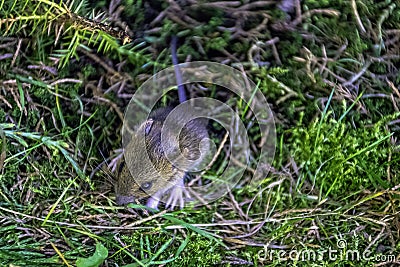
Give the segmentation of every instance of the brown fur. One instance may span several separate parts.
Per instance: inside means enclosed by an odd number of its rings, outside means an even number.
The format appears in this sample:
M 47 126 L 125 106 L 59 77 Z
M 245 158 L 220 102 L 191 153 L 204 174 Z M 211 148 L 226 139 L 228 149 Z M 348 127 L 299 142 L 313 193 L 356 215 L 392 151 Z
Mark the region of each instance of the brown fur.
M 180 133 L 178 142 L 168 136 L 173 134 L 167 131 L 167 138 L 168 142 L 164 142 L 164 147 L 161 146 L 161 131 L 164 121 L 173 108 L 160 108 L 150 114 L 150 118 L 141 125 L 133 136 L 128 144 L 125 148 L 125 162 L 121 162 L 115 186 L 115 190 L 118 204 L 123 205 L 145 197 L 151 196 L 159 192 L 164 192 L 174 186 L 178 181 L 184 177 L 185 171 L 178 169 L 167 159 L 166 155 L 169 155 L 172 159 L 181 164 L 185 162 L 186 158 L 175 157 L 173 156 L 179 147 L 185 157 L 191 160 L 197 160 L 201 155 L 199 148 L 200 141 L 208 137 L 206 126 L 207 121 L 204 119 L 194 119 L 187 123 Z M 140 133 L 146 133 L 145 138 L 145 147 L 143 144 Z M 150 160 L 144 160 L 147 156 Z M 184 166 L 190 168 L 196 166 Z M 150 188 L 144 188 L 150 184 Z M 179 121 L 179 117 L 177 119 L 173 121 Z

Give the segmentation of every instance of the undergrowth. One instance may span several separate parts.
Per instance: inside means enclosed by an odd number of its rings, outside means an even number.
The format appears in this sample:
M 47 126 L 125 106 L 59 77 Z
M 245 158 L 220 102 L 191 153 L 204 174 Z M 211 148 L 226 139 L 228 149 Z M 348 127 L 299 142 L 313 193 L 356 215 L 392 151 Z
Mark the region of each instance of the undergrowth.
M 77 1 L 59 2 L 25 0 L 0 2 L 0 265 L 5 266 L 170 266 L 293 266 L 351 266 L 398 263 L 400 250 L 399 223 L 399 114 L 400 7 L 396 1 L 300 1 L 300 10 L 286 1 L 273 4 L 268 2 L 135 1 Z M 169 44 L 172 34 L 179 37 L 179 62 L 202 60 L 224 63 L 238 69 L 249 76 L 267 98 L 274 113 L 277 131 L 276 154 L 268 176 L 257 186 L 245 183 L 251 175 L 251 169 L 246 171 L 243 181 L 224 197 L 205 206 L 174 211 L 150 211 L 142 206 L 119 207 L 115 203 L 111 175 L 104 162 L 109 162 L 120 153 L 123 111 L 137 88 L 154 73 L 171 65 Z M 248 115 L 247 106 L 219 88 L 201 84 L 190 88 L 191 96 L 208 96 L 232 103 L 240 114 Z M 258 131 L 251 134 L 252 149 L 260 143 Z M 213 139 L 222 139 L 224 134 L 214 127 Z M 247 127 L 252 125 L 251 117 L 242 116 Z M 213 166 L 208 175 L 217 174 L 219 166 Z M 174 98 L 168 95 L 162 101 L 171 103 Z M 320 258 L 300 258 L 311 253 Z M 218 165 L 226 164 L 226 159 L 218 158 Z

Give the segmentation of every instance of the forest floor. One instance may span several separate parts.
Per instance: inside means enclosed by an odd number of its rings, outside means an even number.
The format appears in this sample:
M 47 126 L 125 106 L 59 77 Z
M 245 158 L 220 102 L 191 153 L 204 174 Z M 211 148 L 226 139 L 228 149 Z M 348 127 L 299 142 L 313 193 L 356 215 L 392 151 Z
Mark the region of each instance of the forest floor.
M 400 17 L 400 4 L 396 1 L 348 0 L 224 1 L 210 2 L 194 0 L 171 1 L 136 1 L 130 0 L 53 2 L 45 0 L 1 1 L 0 11 L 0 266 L 9 266 L 235 266 L 392 266 L 400 264 Z M 225 89 L 210 82 L 197 82 L 186 87 L 190 97 L 209 97 L 229 104 L 240 117 L 248 132 L 251 162 L 238 183 L 222 197 L 205 205 L 181 209 L 152 211 L 141 205 L 118 206 L 115 201 L 114 188 L 117 158 L 121 155 L 124 112 L 132 96 L 153 75 L 172 65 L 170 43 L 172 36 L 178 36 L 178 58 L 180 62 L 206 61 L 220 63 L 233 68 L 253 81 L 268 103 L 274 117 L 271 161 L 260 166 L 270 172 L 256 183 L 250 183 L 260 155 L 260 145 L 264 140 L 260 121 L 255 122 L 249 107 L 261 100 L 255 97 L 249 105 Z M 220 149 L 213 165 L 205 174 L 191 176 L 203 183 L 217 179 L 230 159 L 235 166 L 236 158 L 230 158 L 229 142 L 223 142 L 225 131 L 214 121 L 209 124 L 210 135 Z M 160 100 L 159 106 L 177 102 L 176 92 L 174 88 Z

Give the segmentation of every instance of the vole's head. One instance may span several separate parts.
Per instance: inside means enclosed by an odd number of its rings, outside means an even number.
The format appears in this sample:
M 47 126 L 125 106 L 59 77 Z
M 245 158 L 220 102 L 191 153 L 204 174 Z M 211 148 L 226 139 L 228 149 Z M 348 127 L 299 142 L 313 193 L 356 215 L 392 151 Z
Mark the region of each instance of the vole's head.
M 140 163 L 132 165 L 132 175 L 125 161 L 122 161 L 120 166 L 119 171 L 115 185 L 116 201 L 118 205 L 123 205 L 134 202 L 136 199 L 140 199 L 148 197 L 154 194 L 164 188 L 170 188 L 170 183 L 168 177 L 174 176 L 172 170 L 171 165 L 164 167 L 164 174 L 160 174 L 155 168 L 144 168 Z
M 133 134 L 128 144 L 125 148 L 125 160 L 121 162 L 118 171 L 115 184 L 116 202 L 120 205 L 124 205 L 132 202 L 136 199 L 141 199 L 150 196 L 163 189 L 168 189 L 171 185 L 172 180 L 178 175 L 179 171 L 164 157 L 162 149 L 160 146 L 160 130 L 162 125 L 158 121 L 154 121 L 150 119 L 140 126 L 136 134 Z M 139 133 L 143 133 L 144 131 L 146 135 L 145 142 Z

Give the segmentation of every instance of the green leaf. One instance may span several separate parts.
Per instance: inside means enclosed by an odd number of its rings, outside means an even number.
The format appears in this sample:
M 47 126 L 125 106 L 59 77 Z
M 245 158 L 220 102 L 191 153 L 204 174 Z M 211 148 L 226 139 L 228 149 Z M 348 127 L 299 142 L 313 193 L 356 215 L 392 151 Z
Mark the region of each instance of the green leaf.
M 96 250 L 93 255 L 87 258 L 82 258 L 78 257 L 76 264 L 77 267 L 97 267 L 101 265 L 107 257 L 108 255 L 108 251 L 101 243 L 97 243 L 96 246 Z

